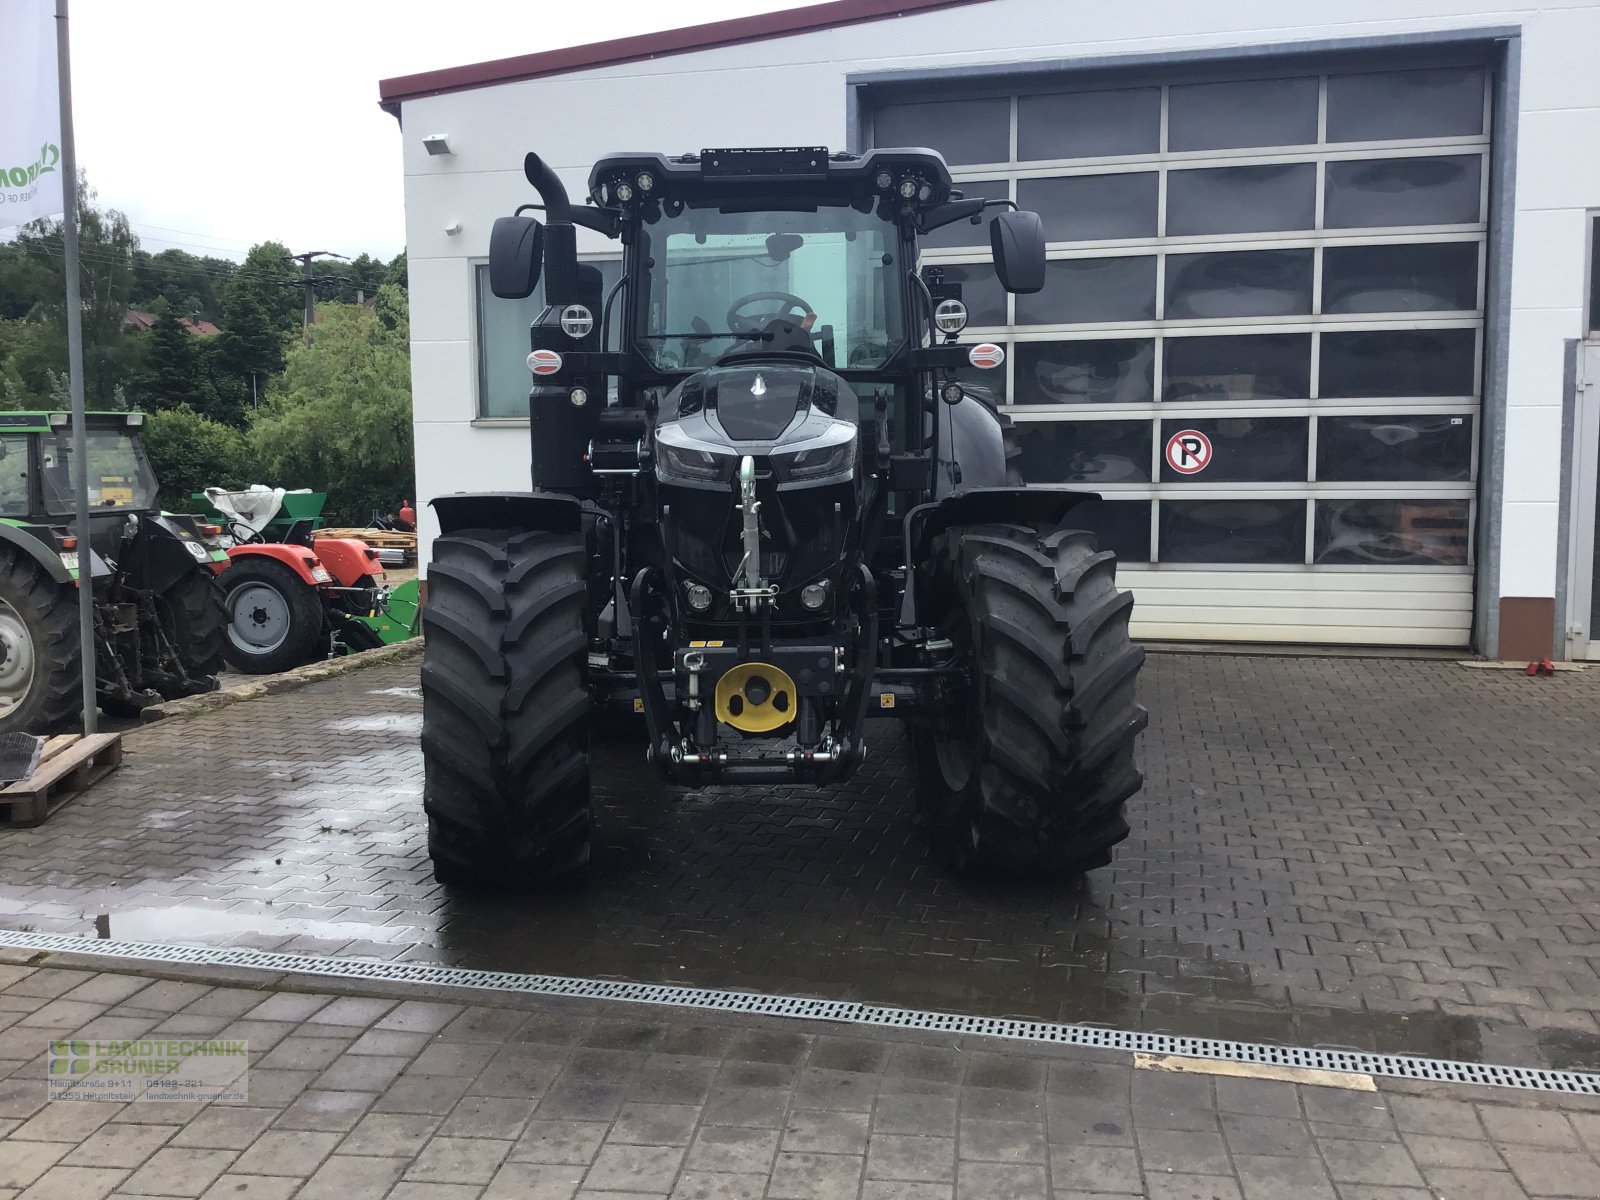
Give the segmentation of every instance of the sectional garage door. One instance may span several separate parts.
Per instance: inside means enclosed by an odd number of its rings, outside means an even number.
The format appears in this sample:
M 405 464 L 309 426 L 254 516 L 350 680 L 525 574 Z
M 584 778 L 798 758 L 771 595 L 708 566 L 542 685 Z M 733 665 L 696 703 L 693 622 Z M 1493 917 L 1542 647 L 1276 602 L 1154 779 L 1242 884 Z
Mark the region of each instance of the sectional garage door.
M 1410 61 L 1148 78 L 1038 77 L 971 92 L 876 92 L 868 96 L 867 120 L 873 145 L 930 145 L 942 151 L 967 193 L 1009 198 L 1042 214 L 1049 244 L 1048 284 L 1039 295 L 1007 297 L 986 264 L 987 229 L 964 223 L 936 233 L 923 258 L 962 280 L 977 337 L 1008 346 L 1004 371 L 974 372 L 971 384 L 991 387 L 1020 426 L 1028 482 L 1087 486 L 1104 494 L 1083 516 L 1124 561 L 1123 579 L 1137 593 L 1136 634 L 1143 638 L 1461 646 L 1470 638 L 1490 143 L 1488 72 L 1473 62 Z

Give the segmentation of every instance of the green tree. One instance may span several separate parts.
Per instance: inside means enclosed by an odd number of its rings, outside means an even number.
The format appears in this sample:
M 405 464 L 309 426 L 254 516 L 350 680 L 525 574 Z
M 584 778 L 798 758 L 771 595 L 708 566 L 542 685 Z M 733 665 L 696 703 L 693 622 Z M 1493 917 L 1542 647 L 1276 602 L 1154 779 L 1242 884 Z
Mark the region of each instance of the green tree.
M 250 446 L 244 432 L 208 418 L 186 405 L 148 414 L 141 438 L 158 480 L 160 504 L 172 511 L 192 511 L 191 494 L 212 485 L 236 490 L 256 481 Z
M 304 302 L 298 284 L 300 276 L 286 246 L 275 242 L 265 242 L 253 247 L 224 290 L 222 302 L 223 360 L 228 370 L 244 380 L 247 390 L 251 374 L 257 375 L 258 385 L 264 387 L 266 378 L 283 370 L 285 342 L 291 333 L 300 329 Z
M 191 342 L 195 339 L 179 321 L 164 299 L 158 298 L 156 303 L 157 321 L 145 336 L 144 369 L 134 384 L 132 391 L 135 402 L 148 412 L 185 406 L 198 409 L 206 405 L 197 356 Z
M 138 244 L 125 215 L 114 209 L 102 210 L 95 205 L 96 194 L 80 171 L 78 185 L 85 396 L 89 408 L 114 408 L 119 388 L 138 361 L 140 346 L 124 326 L 134 281 L 133 254 Z M 66 371 L 64 227 L 58 219 L 24 225 L 12 246 L 40 270 L 26 273 L 28 319 L 39 321 L 44 328 L 25 365 L 19 365 L 25 387 L 41 391 L 48 389 L 48 372 Z
M 200 317 L 213 322 L 222 320 L 224 288 L 238 268 L 238 264 L 226 259 L 209 256 L 198 256 L 176 248 L 152 254 L 141 249 L 134 252 L 133 260 L 135 279 L 130 305 L 134 309 L 153 310 L 157 300 L 165 300 L 178 317 Z
M 334 303 L 324 305 L 314 345 L 291 344 L 282 377 L 270 388 L 268 400 L 252 420 L 249 437 L 265 482 L 288 488 L 306 487 L 329 493 L 329 518 L 337 522 L 362 523 L 374 509 L 392 510 L 400 498 L 414 493 L 414 476 L 407 319 L 404 292 L 388 284 L 380 290 L 376 310 Z

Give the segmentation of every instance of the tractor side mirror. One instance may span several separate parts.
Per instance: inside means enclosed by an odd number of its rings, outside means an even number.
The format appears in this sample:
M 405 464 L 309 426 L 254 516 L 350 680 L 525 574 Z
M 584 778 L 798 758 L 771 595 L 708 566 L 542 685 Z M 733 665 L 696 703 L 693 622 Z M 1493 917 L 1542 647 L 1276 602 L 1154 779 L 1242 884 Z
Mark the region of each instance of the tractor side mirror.
M 1041 292 L 1045 281 L 1045 238 L 1041 219 L 1036 212 L 1019 210 L 1002 213 L 991 222 L 990 231 L 992 254 L 997 276 L 1004 290 L 1011 293 L 1028 294 Z
M 508 216 L 495 219 L 491 232 L 489 255 L 490 288 L 495 296 L 506 299 L 522 299 L 531 295 L 538 283 L 543 255 L 543 227 L 537 219 L 524 216 Z

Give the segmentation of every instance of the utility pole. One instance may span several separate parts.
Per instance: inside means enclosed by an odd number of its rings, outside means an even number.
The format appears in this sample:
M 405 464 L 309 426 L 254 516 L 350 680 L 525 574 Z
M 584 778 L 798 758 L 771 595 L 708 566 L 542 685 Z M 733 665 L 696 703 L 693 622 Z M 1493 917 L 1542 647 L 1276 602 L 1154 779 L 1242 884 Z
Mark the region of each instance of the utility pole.
M 290 256 L 302 265 L 302 286 L 304 290 L 304 336 L 306 345 L 311 345 L 313 340 L 312 329 L 315 322 L 315 286 L 319 279 L 314 275 L 313 260 L 320 258 L 335 258 L 348 261 L 348 257 L 331 252 L 318 250 Z

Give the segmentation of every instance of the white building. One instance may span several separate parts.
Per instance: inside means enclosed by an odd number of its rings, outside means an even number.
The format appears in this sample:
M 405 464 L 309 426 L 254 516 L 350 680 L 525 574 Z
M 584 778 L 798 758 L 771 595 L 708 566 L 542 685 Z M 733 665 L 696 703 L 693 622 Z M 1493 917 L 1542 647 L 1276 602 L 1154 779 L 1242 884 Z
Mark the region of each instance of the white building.
M 1350 0 L 1333 7 L 1280 0 L 892 0 L 838 0 L 812 7 L 384 81 L 383 104 L 400 118 L 404 142 L 419 495 L 528 487 L 526 328 L 537 307 L 489 297 L 482 270 L 492 220 L 533 199 L 520 165 L 534 148 L 583 196 L 589 164 L 604 151 L 758 145 L 929 145 L 942 151 L 969 194 L 1008 195 L 1045 218 L 1051 281 L 1037 296 L 1005 296 L 971 236 L 941 231 L 927 253 L 964 274 L 975 336 L 1007 344 L 1006 402 L 1023 431 L 1029 482 L 1076 483 L 1104 496 L 1086 517 L 1123 559 L 1122 580 L 1138 594 L 1134 634 L 1147 638 L 1462 647 L 1512 659 L 1600 655 L 1595 545 L 1600 409 L 1600 376 L 1595 225 L 1600 189 L 1600 1 Z M 1194 430 L 1213 447 L 1204 470 L 1182 474 L 1163 454 L 1175 434 Z M 580 250 L 604 261 L 616 248 L 581 229 Z

